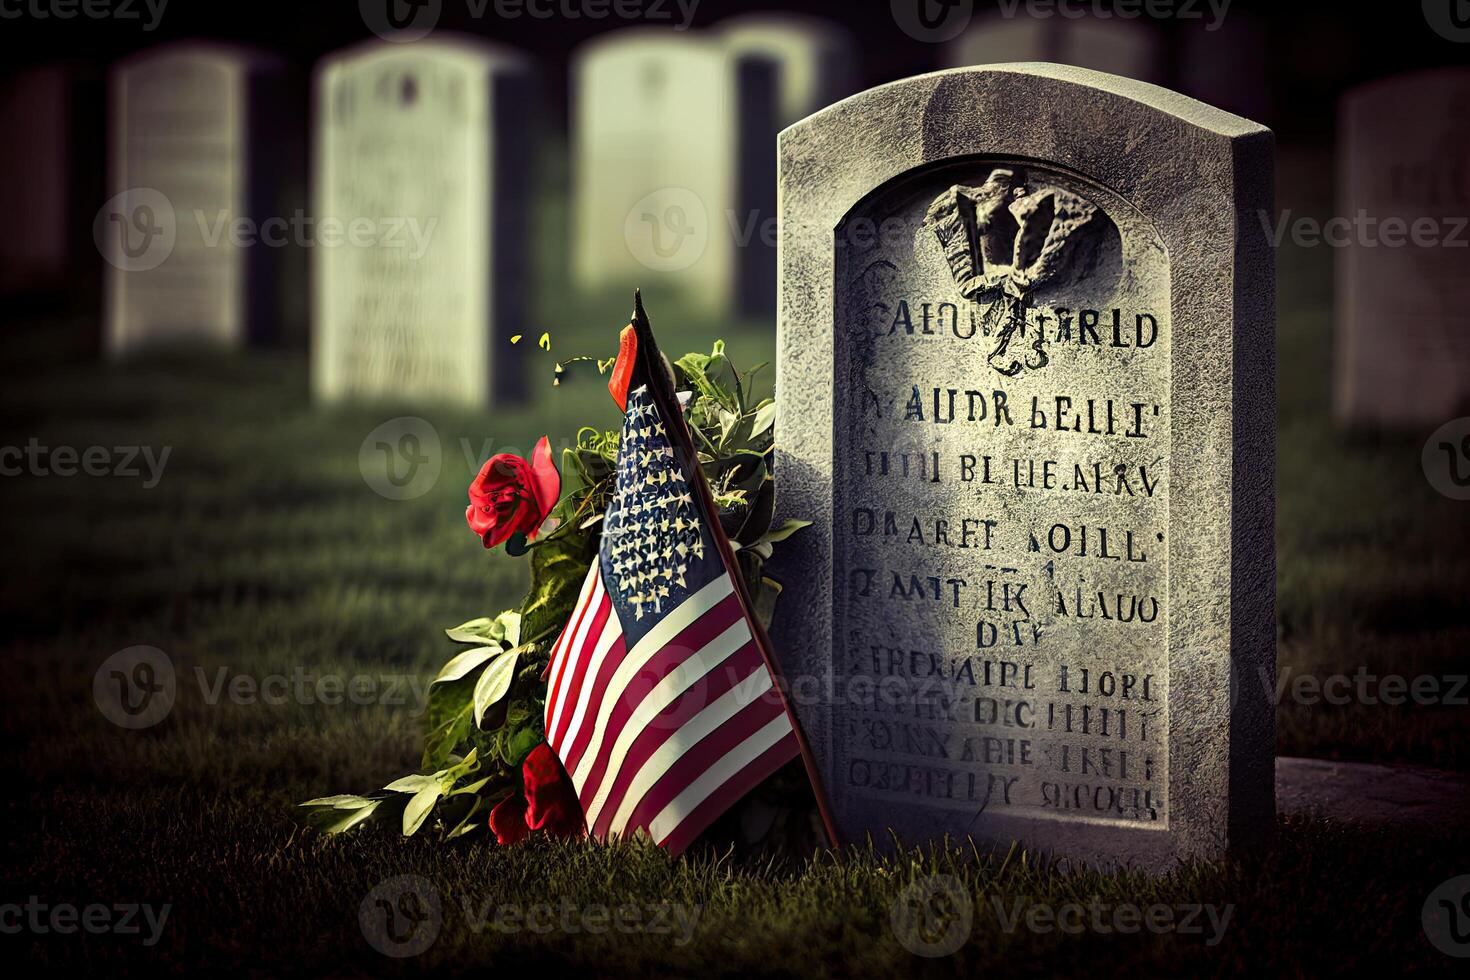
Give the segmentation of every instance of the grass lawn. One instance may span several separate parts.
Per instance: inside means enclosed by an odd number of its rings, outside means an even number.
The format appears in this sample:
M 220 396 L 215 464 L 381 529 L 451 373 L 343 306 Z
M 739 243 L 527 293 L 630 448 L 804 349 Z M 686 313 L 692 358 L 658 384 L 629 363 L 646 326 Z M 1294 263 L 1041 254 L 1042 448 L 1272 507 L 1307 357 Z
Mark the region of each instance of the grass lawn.
M 646 847 L 536 844 L 507 851 L 477 836 L 447 846 L 372 829 L 328 841 L 297 827 L 291 805 L 312 796 L 371 789 L 417 764 L 417 693 L 451 650 L 440 629 L 512 604 L 522 589 L 523 563 L 485 552 L 463 525 L 464 489 L 483 455 L 512 446 L 524 452 L 543 431 L 564 444 L 583 423 L 612 425 L 615 411 L 597 379 L 550 388 L 552 355 L 525 349 L 528 368 L 547 381 L 529 408 L 492 414 L 387 406 L 319 411 L 308 403 L 305 357 L 288 352 L 160 358 L 120 367 L 99 363 L 60 319 L 10 324 L 0 340 L 8 380 L 0 395 L 0 445 L 170 447 L 164 478 L 147 490 L 141 477 L 5 477 L 0 483 L 7 560 L 0 596 L 7 824 L 3 903 L 146 903 L 171 910 L 154 946 L 139 936 L 0 932 L 8 957 L 101 972 L 178 972 L 200 967 L 334 974 L 566 963 L 597 973 L 667 971 L 681 975 L 937 972 L 1223 974 L 1255 966 L 1295 976 L 1366 967 L 1432 974 L 1454 965 L 1425 941 L 1418 916 L 1432 887 L 1469 869 L 1460 832 L 1404 839 L 1305 820 L 1284 821 L 1269 852 L 1155 879 L 1064 872 L 1023 857 L 940 849 L 768 861 L 699 851 L 678 862 Z M 1322 256 L 1283 255 L 1278 543 L 1280 668 L 1283 674 L 1462 675 L 1470 623 L 1470 509 L 1437 496 L 1419 471 L 1420 436 L 1351 444 L 1326 422 L 1328 326 Z M 1278 712 L 1281 753 L 1470 769 L 1470 719 L 1464 706 L 1298 705 L 1287 697 Z M 177 700 L 165 722 L 138 732 L 111 725 L 93 702 L 93 675 L 108 654 L 142 643 L 166 651 L 177 673 Z M 405 413 L 428 418 L 441 437 L 441 476 L 428 494 L 392 501 L 370 490 L 357 464 L 360 445 L 379 423 Z M 1032 930 L 1012 919 L 1035 903 L 1055 909 L 1096 901 L 1108 907 L 1209 905 L 1231 916 L 1221 932 L 1113 935 Z M 366 941 L 358 910 L 380 882 L 404 874 L 422 876 L 439 896 L 438 941 L 414 959 L 388 959 Z M 949 958 L 917 958 L 901 942 L 890 915 L 905 887 L 951 874 L 971 904 L 969 939 Z M 582 909 L 673 903 L 690 931 L 532 931 L 485 924 L 483 910 L 563 901 Z M 550 328 L 556 355 L 610 352 L 626 299 L 546 308 L 529 336 Z M 738 364 L 774 358 L 769 327 L 688 321 L 650 296 L 650 311 L 667 350 L 702 349 L 724 332 Z M 322 678 L 357 684 L 357 696 L 336 704 Z

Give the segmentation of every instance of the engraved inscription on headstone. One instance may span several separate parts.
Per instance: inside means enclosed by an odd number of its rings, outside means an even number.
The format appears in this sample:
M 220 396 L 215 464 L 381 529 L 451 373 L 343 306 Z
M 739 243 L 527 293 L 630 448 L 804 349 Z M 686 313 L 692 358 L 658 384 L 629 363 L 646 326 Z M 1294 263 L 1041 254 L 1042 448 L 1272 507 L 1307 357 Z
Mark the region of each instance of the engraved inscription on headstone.
M 370 42 L 330 58 L 317 71 L 315 208 L 322 233 L 335 239 L 314 250 L 313 389 L 318 398 L 451 402 L 473 406 L 518 400 L 526 390 L 525 371 L 517 370 L 509 337 L 529 330 L 525 317 L 531 78 L 523 57 L 477 41 L 436 39 L 411 43 Z
M 1363 85 L 1344 96 L 1339 109 L 1338 213 L 1352 230 L 1335 242 L 1336 281 L 1335 322 L 1335 414 L 1341 427 L 1357 429 L 1429 429 L 1470 411 L 1470 125 L 1470 69 L 1443 69 L 1408 74 Z
M 783 133 L 778 453 L 779 515 L 818 521 L 804 551 L 779 570 L 788 589 L 775 625 L 776 644 L 845 838 L 955 835 L 1026 844 L 1091 861 L 1157 867 L 1261 834 L 1271 821 L 1272 716 L 1259 682 L 1274 666 L 1271 492 L 1274 410 L 1271 252 L 1259 230 L 1236 236 L 1236 218 L 1270 199 L 1270 133 L 1254 124 L 1146 84 L 1064 66 L 1030 65 L 926 75 L 864 94 Z M 1233 699 L 1232 666 L 1252 682 Z

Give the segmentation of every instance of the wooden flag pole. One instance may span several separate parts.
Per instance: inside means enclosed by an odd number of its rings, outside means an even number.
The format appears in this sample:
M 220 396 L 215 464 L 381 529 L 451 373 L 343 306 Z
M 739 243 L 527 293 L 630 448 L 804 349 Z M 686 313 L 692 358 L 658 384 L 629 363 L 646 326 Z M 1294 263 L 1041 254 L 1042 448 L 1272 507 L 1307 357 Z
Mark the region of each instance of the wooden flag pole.
M 691 483 L 696 487 L 724 566 L 733 583 L 735 592 L 764 662 L 775 682 L 775 689 L 792 727 L 830 845 L 836 851 L 841 847 L 821 776 L 800 721 L 790 703 L 783 676 L 775 659 L 769 637 L 757 616 L 733 551 L 719 521 L 719 513 L 698 461 L 691 434 L 686 423 L 670 427 L 676 433 L 692 473 Z M 638 357 L 646 354 L 651 392 L 662 413 L 669 419 L 685 420 L 642 304 L 640 291 L 635 289 L 634 310 L 631 322 L 638 342 Z

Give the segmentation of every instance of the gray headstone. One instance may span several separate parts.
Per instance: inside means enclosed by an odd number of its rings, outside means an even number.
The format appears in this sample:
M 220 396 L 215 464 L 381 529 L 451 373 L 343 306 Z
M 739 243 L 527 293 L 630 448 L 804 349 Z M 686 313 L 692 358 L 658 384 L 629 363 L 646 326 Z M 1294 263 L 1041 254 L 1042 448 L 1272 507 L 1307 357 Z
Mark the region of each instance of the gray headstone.
M 1441 69 L 1398 76 L 1355 88 L 1343 98 L 1339 110 L 1337 216 L 1349 225 L 1336 231 L 1335 368 L 1335 413 L 1341 427 L 1360 430 L 1431 428 L 1470 411 L 1470 232 L 1464 225 L 1470 210 L 1470 69 Z
M 1162 35 L 1158 27 L 1148 20 L 1092 17 L 1030 16 L 1021 7 L 1015 16 L 998 13 L 978 19 L 963 33 L 945 46 L 944 65 L 957 68 L 1005 63 L 1043 61 L 1086 68 L 1159 84 L 1164 80 L 1166 68 Z
M 774 191 L 770 163 L 777 123 L 777 65 L 773 59 L 733 56 L 720 37 L 653 28 L 633 28 L 612 33 L 586 44 L 575 53 L 572 72 L 573 274 L 579 288 L 618 296 L 636 286 L 680 295 L 692 308 L 716 315 L 736 309 L 758 312 L 774 308 L 774 259 L 768 242 L 774 232 Z
M 1262 677 L 1274 673 L 1274 256 L 1254 214 L 1272 203 L 1272 134 L 1261 126 L 1151 85 L 1066 66 L 1031 64 L 943 72 L 900 81 L 849 99 L 782 133 L 779 158 L 781 209 L 777 392 L 777 517 L 814 520 L 800 544 L 778 553 L 773 575 L 786 586 L 774 622 L 774 643 L 844 838 L 934 839 L 946 834 L 1026 845 L 1096 863 L 1163 867 L 1182 857 L 1210 857 L 1271 827 L 1274 718 Z M 1233 698 L 1232 669 L 1250 681 Z
M 373 41 L 321 61 L 316 74 L 314 211 L 324 236 L 334 230 L 340 241 L 313 249 L 313 391 L 322 400 L 358 399 L 456 403 L 471 406 L 514 401 L 526 394 L 526 372 L 517 369 L 510 336 L 532 332 L 526 317 L 529 188 L 533 83 L 527 59 L 484 42 L 436 37 L 410 43 Z
M 257 234 L 268 219 L 290 220 L 279 189 L 284 178 L 275 150 L 281 145 L 281 68 L 273 59 L 245 50 L 206 42 L 175 42 L 132 57 L 114 67 L 110 75 L 109 199 L 97 216 L 93 230 L 107 263 L 105 336 L 108 353 L 118 357 L 155 346 L 185 343 L 232 348 L 279 331 L 279 272 L 295 245 L 287 237 L 274 247 Z

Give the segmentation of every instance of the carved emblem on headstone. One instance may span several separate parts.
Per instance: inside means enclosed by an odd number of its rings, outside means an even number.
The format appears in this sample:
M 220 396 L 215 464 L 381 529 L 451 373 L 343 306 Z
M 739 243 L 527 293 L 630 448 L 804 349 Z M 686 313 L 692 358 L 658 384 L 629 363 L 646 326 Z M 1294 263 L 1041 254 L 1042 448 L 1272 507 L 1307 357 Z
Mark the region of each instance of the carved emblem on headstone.
M 1000 373 L 1011 378 L 1027 368 L 1037 370 L 1049 363 L 1043 332 L 1037 329 L 1029 351 L 1019 358 L 1009 351 L 1018 334 L 1024 339 L 1027 327 L 1026 312 L 1035 293 L 1045 287 L 1070 285 L 1088 277 L 1094 269 L 1099 244 L 1111 224 L 1107 216 L 1093 203 L 1072 192 L 1051 185 L 1029 187 L 1024 169 L 996 168 L 979 187 L 953 185 L 932 202 L 924 220 L 943 248 L 951 273 L 962 294 L 973 302 L 990 304 L 986 314 L 986 331 L 998 339 L 987 361 Z

